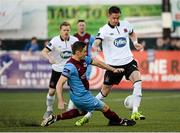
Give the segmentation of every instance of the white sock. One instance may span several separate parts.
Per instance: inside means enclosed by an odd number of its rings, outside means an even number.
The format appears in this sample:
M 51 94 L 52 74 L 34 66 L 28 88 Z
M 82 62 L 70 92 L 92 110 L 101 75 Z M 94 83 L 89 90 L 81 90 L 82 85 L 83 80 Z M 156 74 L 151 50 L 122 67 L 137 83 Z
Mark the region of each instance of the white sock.
M 133 86 L 134 86 L 133 93 L 134 100 L 133 104 L 133 108 L 132 113 L 137 112 L 138 112 L 138 108 L 140 105 L 142 94 L 142 86 L 141 88 L 142 81 L 141 80 L 136 82 L 135 82 Z
M 104 99 L 104 97 L 100 91 L 96 96 L 97 99 L 102 100 Z
M 74 104 L 70 99 L 69 101 L 68 106 L 66 110 L 68 111 L 72 109 L 76 108 Z
M 83 117 L 85 117 L 89 119 L 92 117 L 92 113 L 94 112 L 89 112 Z
M 47 96 L 46 103 L 47 107 L 47 111 L 53 111 L 53 106 L 55 99 L 55 94 L 54 96 L 50 96 L 48 93 Z

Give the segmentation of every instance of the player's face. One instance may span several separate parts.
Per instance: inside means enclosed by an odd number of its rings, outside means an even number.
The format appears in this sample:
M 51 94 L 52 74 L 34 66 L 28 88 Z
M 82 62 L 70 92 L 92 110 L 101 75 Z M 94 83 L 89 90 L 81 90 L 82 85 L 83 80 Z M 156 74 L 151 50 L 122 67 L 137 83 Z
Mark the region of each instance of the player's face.
M 120 17 L 120 13 L 111 13 L 113 14 L 109 14 L 108 19 L 109 17 L 109 23 L 113 26 L 114 26 L 118 25 Z
M 78 32 L 82 33 L 85 32 L 86 26 L 85 22 L 80 22 L 77 24 L 77 28 Z
M 62 38 L 66 40 L 69 36 L 70 32 L 70 26 L 62 26 L 60 30 L 60 33 L 61 37 L 64 37 Z
M 80 53 L 79 51 L 79 57 L 80 59 L 84 59 L 87 54 L 87 50 L 86 45 Z
M 37 40 L 35 39 L 34 39 L 30 42 L 33 44 L 37 44 Z

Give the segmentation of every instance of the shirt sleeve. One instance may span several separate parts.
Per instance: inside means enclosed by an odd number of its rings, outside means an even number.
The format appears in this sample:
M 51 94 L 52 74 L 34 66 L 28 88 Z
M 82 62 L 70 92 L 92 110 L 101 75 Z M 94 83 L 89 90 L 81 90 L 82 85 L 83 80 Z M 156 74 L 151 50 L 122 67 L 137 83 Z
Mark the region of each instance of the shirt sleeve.
M 95 39 L 94 36 L 91 35 L 90 38 L 90 42 L 89 43 L 92 48 L 92 45 Z
M 62 74 L 64 76 L 68 78 L 71 76 L 74 71 L 74 68 L 72 64 L 71 63 L 67 63 L 64 67 Z
M 52 39 L 48 44 L 46 47 L 48 49 L 49 49 L 51 52 L 54 46 L 53 47 L 54 42 L 54 39 Z
M 80 40 L 76 37 L 75 38 L 75 42 L 78 41 Z
M 90 56 L 86 56 L 85 59 L 85 60 L 87 64 L 88 65 L 92 64 L 92 58 Z
M 103 28 L 100 28 L 97 35 L 96 34 L 96 39 L 99 39 L 103 40 L 104 38 L 104 33 Z

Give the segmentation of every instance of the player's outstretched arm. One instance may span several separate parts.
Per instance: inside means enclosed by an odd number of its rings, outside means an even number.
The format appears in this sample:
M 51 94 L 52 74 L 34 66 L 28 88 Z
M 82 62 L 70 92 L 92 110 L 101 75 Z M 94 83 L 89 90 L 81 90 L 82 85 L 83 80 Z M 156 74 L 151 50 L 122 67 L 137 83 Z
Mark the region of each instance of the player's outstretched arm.
M 63 92 L 63 87 L 66 81 L 67 81 L 67 77 L 66 77 L 62 75 L 61 75 L 56 86 L 56 90 L 58 99 L 58 108 L 60 109 L 64 109 L 65 101 L 64 103 Z
M 103 69 L 105 69 L 111 71 L 115 73 L 119 73 L 124 71 L 124 69 L 122 68 L 114 68 L 108 65 L 101 61 L 93 59 L 92 64 L 93 65 L 94 65 Z
M 99 45 L 100 45 L 102 41 L 99 39 L 95 39 L 95 40 L 92 45 L 92 49 L 91 53 L 92 51 L 92 56 L 95 57 L 96 57 L 97 54 L 100 50 Z
M 135 48 L 137 49 L 135 50 L 141 51 L 145 48 L 144 47 L 142 44 L 138 43 L 138 41 L 137 36 L 135 32 L 133 32 L 130 36 L 131 39 L 133 43 Z

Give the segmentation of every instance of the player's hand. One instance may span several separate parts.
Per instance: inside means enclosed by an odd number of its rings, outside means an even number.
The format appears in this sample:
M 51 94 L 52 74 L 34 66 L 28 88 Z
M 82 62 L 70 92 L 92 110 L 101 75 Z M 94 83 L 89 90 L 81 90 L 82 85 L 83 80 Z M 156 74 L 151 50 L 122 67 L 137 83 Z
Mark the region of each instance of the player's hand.
M 124 69 L 122 68 L 117 68 L 112 71 L 115 73 L 120 73 L 124 71 Z
M 143 45 L 139 43 L 138 43 L 134 45 L 137 51 L 138 50 L 139 51 L 143 51 L 144 49 L 144 45 Z
M 60 100 L 58 103 L 58 109 L 65 109 L 65 105 L 68 103 L 64 102 L 64 100 Z

